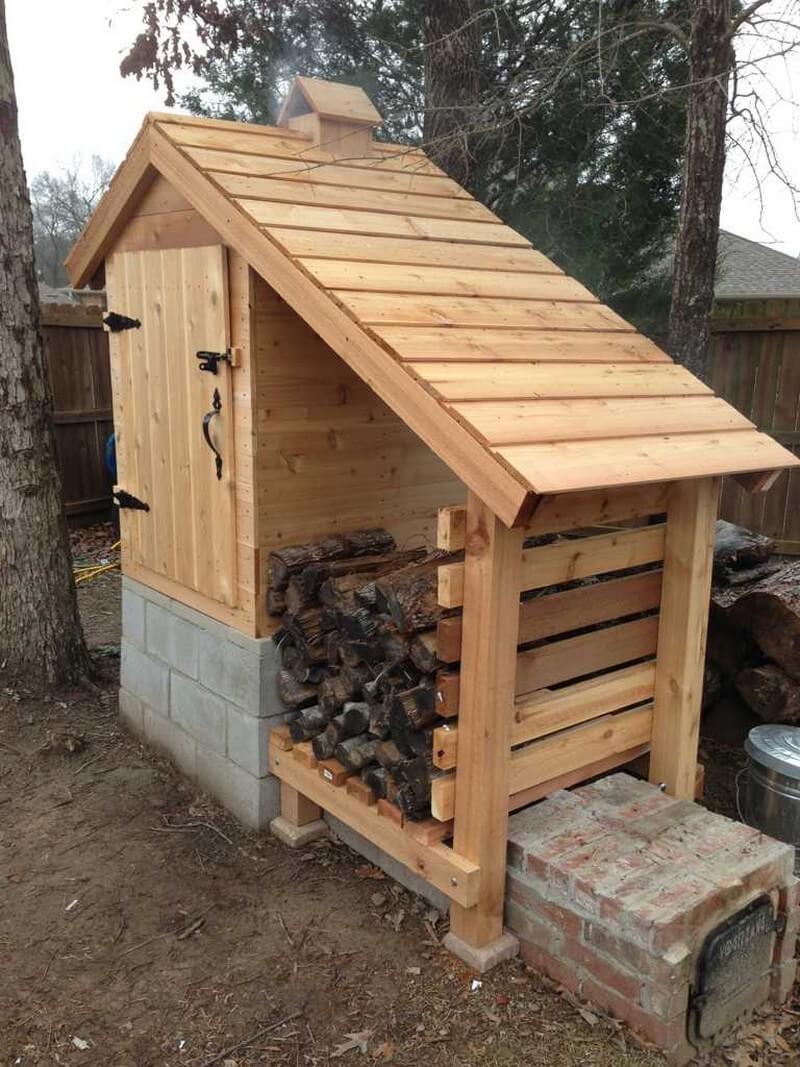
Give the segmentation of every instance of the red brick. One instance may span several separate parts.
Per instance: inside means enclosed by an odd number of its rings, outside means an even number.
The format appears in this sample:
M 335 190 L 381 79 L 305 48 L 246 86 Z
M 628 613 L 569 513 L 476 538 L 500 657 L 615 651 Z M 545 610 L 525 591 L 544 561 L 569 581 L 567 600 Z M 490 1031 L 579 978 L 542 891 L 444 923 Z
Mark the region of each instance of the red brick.
M 574 967 L 564 963 L 558 958 L 520 939 L 520 956 L 527 965 L 539 973 L 545 975 L 576 994 L 579 990 L 581 985 L 580 977 Z
M 650 979 L 664 985 L 677 986 L 688 979 L 693 968 L 692 957 L 688 949 L 678 962 L 673 962 L 661 955 L 654 954 L 635 944 L 628 939 L 614 934 L 603 924 L 586 922 L 584 926 L 584 940 L 613 959 L 617 959 L 629 969 L 638 973 L 646 979 Z
M 784 929 L 777 935 L 773 955 L 773 964 L 782 965 L 796 958 L 797 952 L 798 924 L 800 917 L 795 911 L 790 917 Z
M 792 877 L 787 883 L 779 888 L 779 894 L 777 910 L 782 914 L 797 910 L 800 910 L 800 879 Z
M 561 958 L 570 960 L 589 975 L 623 997 L 638 1001 L 642 982 L 641 977 L 621 967 L 602 955 L 598 951 L 575 939 L 569 937 L 562 939 L 560 950 Z
M 524 905 L 521 905 L 513 900 L 507 900 L 505 906 L 505 922 L 509 930 L 521 940 L 544 951 L 554 953 L 559 951 L 560 941 L 559 931 L 546 921 L 542 921 Z
M 656 982 L 644 982 L 640 990 L 639 1003 L 644 1010 L 664 1020 L 669 1020 L 682 1013 L 685 1015 L 688 1006 L 689 990 L 689 983 L 687 979 L 681 984 L 663 984 Z
M 572 937 L 579 937 L 583 934 L 584 919 L 580 914 L 562 907 L 552 901 L 541 900 L 536 906 L 536 912 L 553 925 L 563 934 Z
M 600 983 L 588 978 L 582 984 L 582 994 L 591 1003 L 626 1023 L 643 1038 L 662 1049 L 670 1049 L 683 1043 L 686 1037 L 686 1017 L 683 1013 L 669 1020 L 663 1020 L 647 1012 L 639 1005 L 628 1000 Z

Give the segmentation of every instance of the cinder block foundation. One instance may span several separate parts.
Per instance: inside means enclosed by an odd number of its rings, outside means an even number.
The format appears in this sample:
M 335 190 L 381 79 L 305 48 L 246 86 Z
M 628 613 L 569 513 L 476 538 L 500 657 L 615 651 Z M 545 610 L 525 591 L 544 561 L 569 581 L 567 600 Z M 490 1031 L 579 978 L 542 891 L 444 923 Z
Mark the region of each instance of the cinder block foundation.
M 765 1001 L 781 1002 L 788 994 L 795 976 L 795 948 L 798 929 L 797 882 L 793 876 L 794 850 L 739 823 L 714 814 L 693 803 L 673 800 L 655 787 L 624 774 L 616 774 L 571 792 L 561 791 L 510 818 L 506 925 L 519 938 L 521 958 L 577 995 L 623 1021 L 644 1038 L 661 1048 L 673 1063 L 685 1063 L 726 1036 L 741 1019 Z M 696 1036 L 698 964 L 708 934 L 764 894 L 771 900 L 777 921 L 762 970 L 748 974 L 736 993 L 704 1019 L 706 1038 Z
M 279 813 L 279 783 L 268 771 L 268 739 L 270 728 L 286 720 L 274 685 L 279 663 L 272 639 L 253 639 L 127 577 L 123 579 L 120 712 L 129 729 L 170 758 L 181 771 L 214 796 L 249 828 L 262 829 Z

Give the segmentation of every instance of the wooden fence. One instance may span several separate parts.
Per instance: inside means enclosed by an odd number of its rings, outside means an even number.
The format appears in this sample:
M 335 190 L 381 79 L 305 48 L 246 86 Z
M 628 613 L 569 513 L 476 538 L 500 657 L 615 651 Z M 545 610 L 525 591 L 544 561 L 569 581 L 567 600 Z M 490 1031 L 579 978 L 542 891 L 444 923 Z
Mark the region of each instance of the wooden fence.
M 104 464 L 104 451 L 106 440 L 113 430 L 108 338 L 102 327 L 103 306 L 99 305 L 42 303 L 42 327 L 45 355 L 54 402 L 54 426 L 57 452 L 62 478 L 65 508 L 68 515 L 81 515 L 110 507 L 112 482 Z
M 729 302 L 718 307 L 713 325 L 711 383 L 716 392 L 791 451 L 800 450 L 800 300 Z M 732 479 L 725 479 L 721 507 L 722 517 L 775 538 L 781 551 L 800 554 L 800 470 L 782 473 L 773 487 L 765 494 L 748 494 Z

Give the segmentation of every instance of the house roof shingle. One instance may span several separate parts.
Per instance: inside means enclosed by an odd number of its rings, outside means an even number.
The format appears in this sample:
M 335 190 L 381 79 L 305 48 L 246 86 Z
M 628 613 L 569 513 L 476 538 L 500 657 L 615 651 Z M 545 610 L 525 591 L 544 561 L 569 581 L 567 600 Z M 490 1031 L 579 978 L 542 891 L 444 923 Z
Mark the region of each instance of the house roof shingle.
M 782 299 L 800 299 L 800 260 L 784 253 L 727 231 L 721 231 L 719 242 L 717 276 L 715 284 L 715 296 L 717 300 Z

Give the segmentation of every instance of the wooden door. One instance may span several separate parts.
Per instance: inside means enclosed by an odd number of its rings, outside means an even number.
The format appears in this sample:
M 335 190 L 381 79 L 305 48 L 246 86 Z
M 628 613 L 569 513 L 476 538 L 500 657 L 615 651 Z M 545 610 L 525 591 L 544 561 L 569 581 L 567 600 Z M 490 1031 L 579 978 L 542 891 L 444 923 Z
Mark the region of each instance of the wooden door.
M 110 334 L 118 486 L 148 504 L 150 511 L 121 509 L 123 559 L 227 605 L 236 604 L 235 525 L 232 368 L 226 362 L 219 362 L 217 375 L 200 369 L 197 351 L 227 352 L 230 344 L 226 248 L 219 246 L 115 253 L 107 263 L 108 310 L 139 320 L 142 326 Z M 217 477 L 215 456 L 203 436 L 203 419 L 214 410 L 215 389 L 220 410 L 209 419 L 209 433 L 222 458 L 221 477 Z

